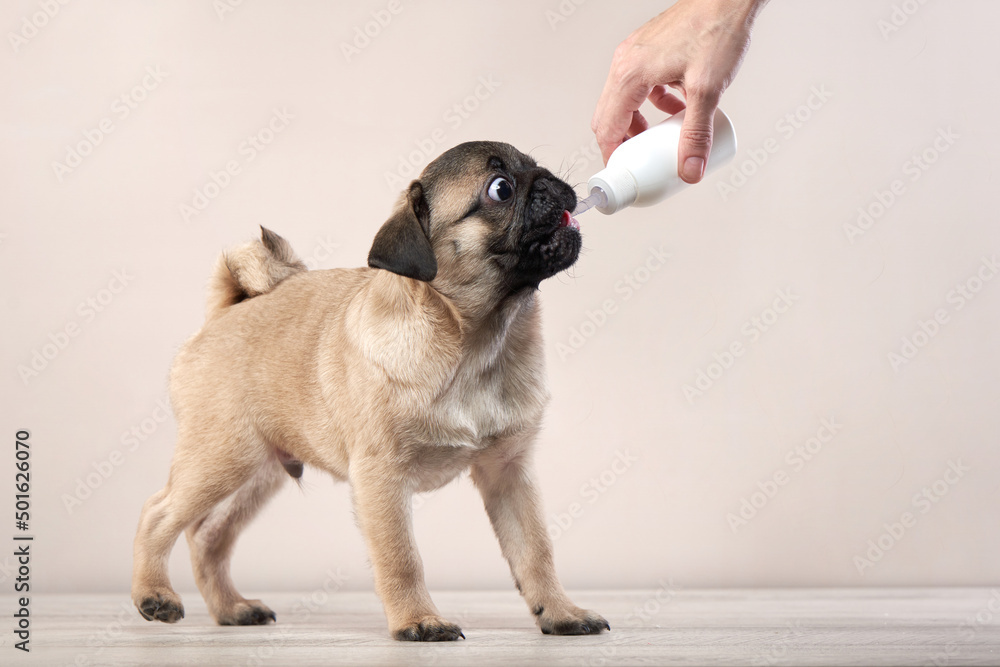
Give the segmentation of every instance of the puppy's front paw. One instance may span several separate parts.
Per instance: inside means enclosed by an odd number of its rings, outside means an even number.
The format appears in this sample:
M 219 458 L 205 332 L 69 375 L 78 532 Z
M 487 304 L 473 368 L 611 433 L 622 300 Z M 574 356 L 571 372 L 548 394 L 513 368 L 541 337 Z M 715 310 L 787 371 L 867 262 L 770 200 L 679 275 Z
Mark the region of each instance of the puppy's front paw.
M 263 625 L 276 621 L 276 614 L 259 600 L 243 600 L 233 605 L 230 609 L 216 615 L 218 625 Z
M 146 594 L 134 601 L 140 613 L 148 621 L 156 620 L 173 624 L 184 617 L 184 609 L 179 596 L 171 591 Z
M 550 612 L 543 607 L 537 607 L 532 610 L 537 618 L 537 622 L 543 634 L 564 635 L 575 635 L 598 634 L 605 630 L 610 630 L 610 625 L 603 617 L 591 611 L 577 607 L 573 607 L 559 612 L 554 610 Z
M 466 639 L 460 627 L 438 616 L 426 616 L 414 622 L 394 630 L 392 634 L 396 640 L 405 641 L 455 641 L 460 638 Z

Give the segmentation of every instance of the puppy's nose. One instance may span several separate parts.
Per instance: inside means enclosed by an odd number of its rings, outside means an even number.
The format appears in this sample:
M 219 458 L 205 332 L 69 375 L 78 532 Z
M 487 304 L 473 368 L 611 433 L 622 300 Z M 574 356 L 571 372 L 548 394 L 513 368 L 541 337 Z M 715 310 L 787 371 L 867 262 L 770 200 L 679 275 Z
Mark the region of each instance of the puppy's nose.
M 570 210 L 575 207 L 577 200 L 576 192 L 567 184 L 546 170 L 542 170 L 531 183 L 530 190 L 531 208 L 535 210 L 539 219 L 546 218 L 554 211 L 561 214 L 564 209 Z
M 540 176 L 536 177 L 531 186 L 531 194 L 555 194 L 554 184 L 553 179 L 541 174 Z

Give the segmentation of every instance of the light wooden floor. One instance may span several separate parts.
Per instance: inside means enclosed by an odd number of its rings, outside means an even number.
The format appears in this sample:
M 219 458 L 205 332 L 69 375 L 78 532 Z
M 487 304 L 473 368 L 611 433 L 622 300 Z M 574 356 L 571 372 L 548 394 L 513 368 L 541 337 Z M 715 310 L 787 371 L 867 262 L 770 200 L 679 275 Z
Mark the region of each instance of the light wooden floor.
M 575 601 L 606 616 L 613 630 L 598 636 L 558 637 L 541 635 L 516 592 L 431 592 L 443 615 L 462 626 L 468 639 L 454 643 L 422 644 L 395 642 L 388 637 L 380 605 L 372 593 L 273 594 L 260 596 L 278 615 L 278 624 L 256 627 L 221 627 L 214 625 L 197 593 L 184 595 L 187 617 L 174 626 L 143 621 L 124 595 L 36 596 L 31 601 L 31 654 L 14 650 L 10 619 L 15 604 L 12 596 L 0 597 L 4 618 L 0 665 L 447 665 L 485 667 L 496 665 L 891 665 L 1000 665 L 1000 589 L 848 589 L 676 590 L 666 584 L 657 591 L 593 592 L 572 594 Z

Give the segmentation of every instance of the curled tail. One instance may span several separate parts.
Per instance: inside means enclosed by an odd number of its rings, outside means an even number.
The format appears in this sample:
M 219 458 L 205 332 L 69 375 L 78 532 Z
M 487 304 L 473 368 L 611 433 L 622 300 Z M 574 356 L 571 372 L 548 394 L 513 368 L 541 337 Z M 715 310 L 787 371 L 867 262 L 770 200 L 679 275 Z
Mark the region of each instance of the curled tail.
M 207 318 L 211 319 L 237 303 L 270 291 L 290 275 L 308 270 L 305 264 L 296 256 L 286 239 L 261 226 L 261 238 L 224 253 L 217 263 L 210 286 Z

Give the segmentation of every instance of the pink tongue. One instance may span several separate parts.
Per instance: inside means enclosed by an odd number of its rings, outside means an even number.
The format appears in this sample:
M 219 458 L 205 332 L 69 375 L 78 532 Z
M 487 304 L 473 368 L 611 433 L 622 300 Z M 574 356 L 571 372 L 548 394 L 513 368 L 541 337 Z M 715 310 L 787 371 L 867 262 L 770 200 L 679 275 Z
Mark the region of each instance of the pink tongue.
M 568 226 L 579 231 L 580 227 L 579 222 L 574 218 L 568 210 L 564 210 L 561 221 L 560 226 Z

